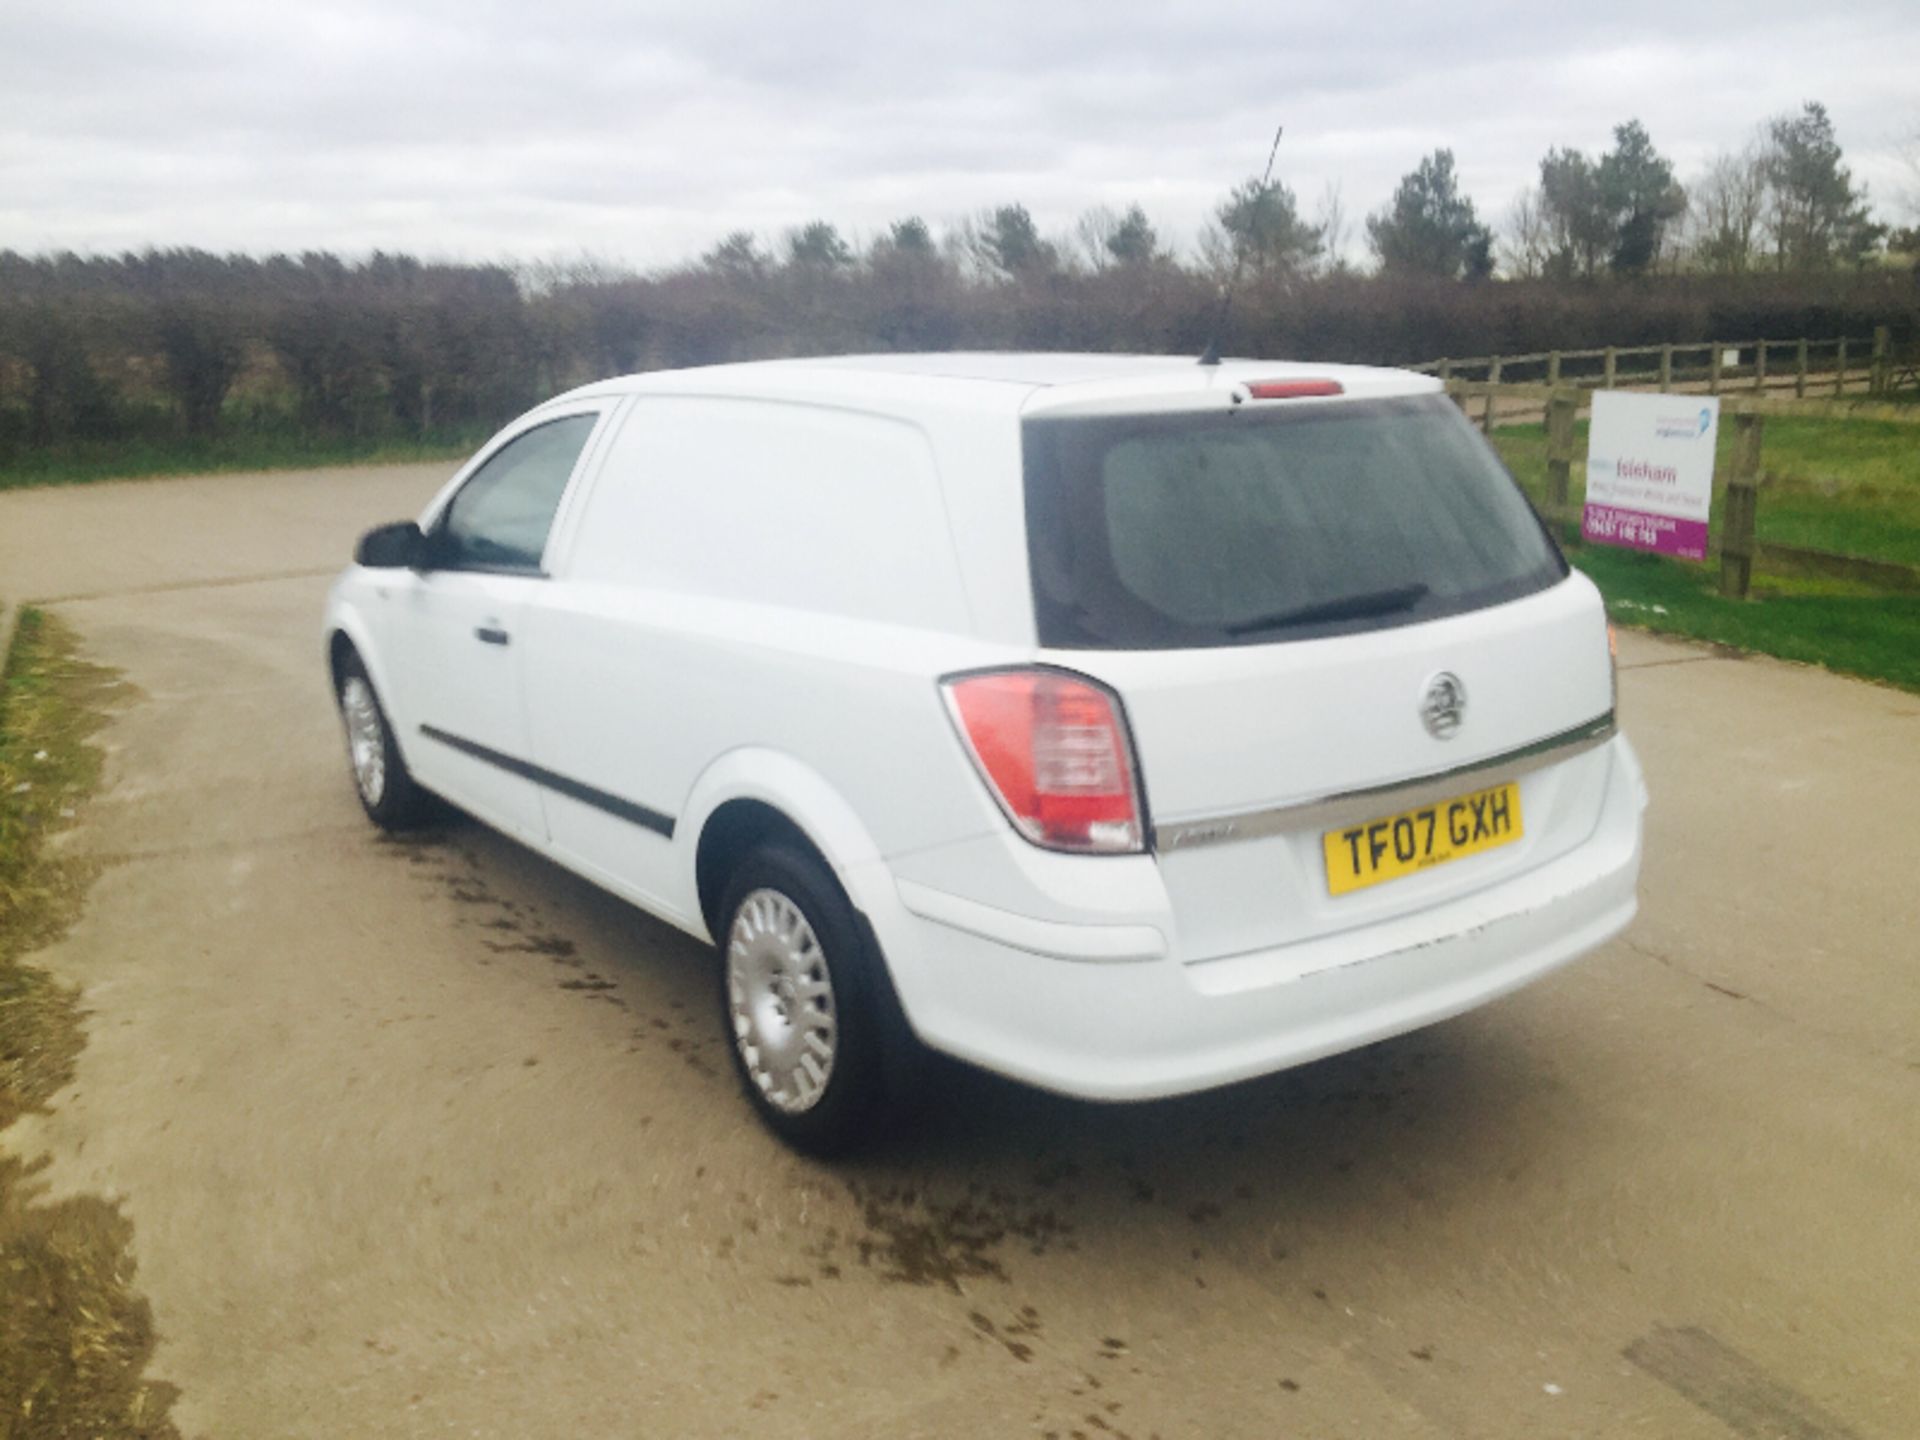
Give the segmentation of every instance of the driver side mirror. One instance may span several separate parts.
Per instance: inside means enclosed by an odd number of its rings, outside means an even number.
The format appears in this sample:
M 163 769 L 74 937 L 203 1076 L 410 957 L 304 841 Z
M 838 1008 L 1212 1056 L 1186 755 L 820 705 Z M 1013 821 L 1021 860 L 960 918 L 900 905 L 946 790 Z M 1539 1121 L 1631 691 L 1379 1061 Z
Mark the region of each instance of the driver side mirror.
M 364 567 L 426 569 L 428 557 L 428 544 L 425 536 L 415 521 L 404 521 L 378 527 L 366 533 L 357 544 L 354 555 L 355 562 Z

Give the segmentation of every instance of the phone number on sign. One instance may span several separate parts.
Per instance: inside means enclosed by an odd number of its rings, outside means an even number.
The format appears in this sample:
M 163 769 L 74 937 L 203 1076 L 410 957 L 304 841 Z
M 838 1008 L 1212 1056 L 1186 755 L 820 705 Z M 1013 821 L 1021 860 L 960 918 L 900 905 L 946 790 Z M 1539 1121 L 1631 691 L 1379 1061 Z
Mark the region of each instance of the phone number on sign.
M 1650 546 L 1657 544 L 1661 534 L 1672 527 L 1670 523 L 1666 526 L 1659 525 L 1657 517 L 1636 512 L 1588 510 L 1583 528 L 1590 537 Z
M 1707 523 L 1614 506 L 1588 504 L 1583 511 L 1582 534 L 1587 540 L 1650 550 L 1689 559 L 1703 559 L 1707 537 Z

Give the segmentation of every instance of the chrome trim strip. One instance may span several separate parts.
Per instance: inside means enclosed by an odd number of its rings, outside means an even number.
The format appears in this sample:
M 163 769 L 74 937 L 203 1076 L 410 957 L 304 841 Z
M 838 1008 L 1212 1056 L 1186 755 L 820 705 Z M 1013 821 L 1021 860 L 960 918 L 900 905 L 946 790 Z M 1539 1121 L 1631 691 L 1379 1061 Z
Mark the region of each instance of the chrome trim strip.
M 1324 795 L 1261 810 L 1180 821 L 1154 827 L 1153 850 L 1161 853 L 1253 839 L 1303 827 L 1324 828 L 1361 819 L 1377 818 L 1382 808 L 1393 811 L 1448 797 L 1462 779 L 1497 771 L 1511 779 L 1607 744 L 1618 731 L 1613 709 L 1596 719 L 1508 752 L 1408 780 Z

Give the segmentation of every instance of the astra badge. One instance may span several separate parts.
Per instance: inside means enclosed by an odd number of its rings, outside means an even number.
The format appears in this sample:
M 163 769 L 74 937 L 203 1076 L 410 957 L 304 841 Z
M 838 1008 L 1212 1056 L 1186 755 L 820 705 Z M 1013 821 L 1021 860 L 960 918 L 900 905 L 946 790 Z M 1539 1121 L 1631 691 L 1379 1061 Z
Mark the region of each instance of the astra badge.
M 1463 719 L 1468 697 L 1463 683 L 1454 673 L 1442 671 L 1430 678 L 1426 684 L 1419 708 L 1422 721 L 1428 732 L 1437 739 L 1449 739 L 1458 731 Z

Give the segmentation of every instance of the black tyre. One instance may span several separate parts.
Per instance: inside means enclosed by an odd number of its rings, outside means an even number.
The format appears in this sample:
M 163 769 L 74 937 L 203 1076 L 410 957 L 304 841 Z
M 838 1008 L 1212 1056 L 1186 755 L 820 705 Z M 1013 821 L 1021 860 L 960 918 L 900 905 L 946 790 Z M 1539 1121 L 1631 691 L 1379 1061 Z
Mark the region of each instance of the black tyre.
M 911 1096 L 919 1054 L 885 972 L 883 958 L 830 870 L 811 854 L 784 844 L 749 851 L 730 878 L 719 909 L 720 1007 L 727 1043 L 745 1094 L 768 1127 L 793 1149 L 826 1158 L 868 1146 L 882 1138 Z
M 385 831 L 398 832 L 419 826 L 430 814 L 430 797 L 411 778 L 369 676 L 357 655 L 349 654 L 339 668 L 337 698 L 346 734 L 349 761 L 356 791 L 369 818 Z

